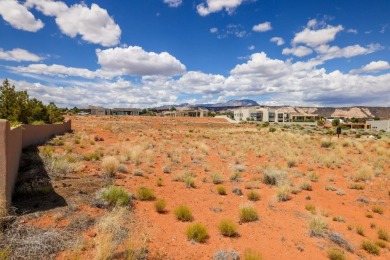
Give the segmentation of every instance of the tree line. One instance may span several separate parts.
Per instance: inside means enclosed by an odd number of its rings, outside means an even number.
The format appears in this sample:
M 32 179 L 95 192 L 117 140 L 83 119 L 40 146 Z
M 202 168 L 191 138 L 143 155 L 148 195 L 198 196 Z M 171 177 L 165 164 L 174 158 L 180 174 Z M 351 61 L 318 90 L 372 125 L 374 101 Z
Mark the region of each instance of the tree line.
M 0 118 L 10 121 L 12 125 L 22 124 L 41 124 L 46 123 L 51 124 L 61 122 L 64 120 L 61 109 L 56 106 L 52 101 L 47 105 L 45 105 L 39 100 L 35 98 L 29 98 L 27 91 L 16 91 L 14 85 L 11 86 L 8 80 L 9 79 L 5 79 L 0 87 Z

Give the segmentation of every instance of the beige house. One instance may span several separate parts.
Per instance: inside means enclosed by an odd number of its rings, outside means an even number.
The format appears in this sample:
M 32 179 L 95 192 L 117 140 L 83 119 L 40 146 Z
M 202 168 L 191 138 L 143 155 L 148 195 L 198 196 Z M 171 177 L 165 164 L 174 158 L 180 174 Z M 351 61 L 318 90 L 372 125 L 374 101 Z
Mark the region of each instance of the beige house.
M 207 109 L 197 108 L 189 109 L 191 108 L 177 108 L 177 110 L 170 111 L 166 111 L 162 112 L 163 117 L 164 116 L 173 117 L 207 117 L 209 111 Z
M 383 130 L 387 132 L 390 132 L 390 119 L 385 120 L 369 121 L 366 121 L 366 124 L 370 126 L 372 130 L 379 130 L 377 131 Z
M 318 114 L 306 114 L 288 113 L 282 110 L 266 107 L 240 107 L 242 108 L 233 109 L 233 116 L 236 121 L 247 121 L 270 122 L 297 122 L 314 121 L 319 119 Z

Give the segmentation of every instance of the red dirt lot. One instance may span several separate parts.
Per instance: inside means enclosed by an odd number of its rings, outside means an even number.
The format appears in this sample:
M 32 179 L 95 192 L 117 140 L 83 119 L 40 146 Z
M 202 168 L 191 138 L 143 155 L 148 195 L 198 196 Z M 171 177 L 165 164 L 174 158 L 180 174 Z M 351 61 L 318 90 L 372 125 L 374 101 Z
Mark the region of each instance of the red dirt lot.
M 72 116 L 73 133 L 58 138 L 65 143 L 55 146 L 53 154 L 66 157 L 73 168 L 67 175 L 52 179 L 53 190 L 66 201 L 66 206 L 23 216 L 26 224 L 42 228 L 67 229 L 71 225 L 75 226 L 75 219 L 83 216 L 91 221 L 90 225 L 71 229 L 73 234 L 83 238 L 81 242 L 57 254 L 57 259 L 69 259 L 104 258 L 98 253 L 102 246 L 98 222 L 111 208 L 96 206 L 96 198 L 102 188 L 111 185 L 120 186 L 136 197 L 139 187 L 147 187 L 153 190 L 156 199 L 152 201 L 133 200 L 127 214 L 131 219 L 131 224 L 117 223 L 130 230 L 130 234 L 115 246 L 109 257 L 121 259 L 125 258 L 129 243 L 149 249 L 147 259 L 212 259 L 217 251 L 234 249 L 245 260 L 245 252 L 251 249 L 266 259 L 327 259 L 330 248 L 337 248 L 349 259 L 390 259 L 390 242 L 378 238 L 378 229 L 390 232 L 389 208 L 390 188 L 390 138 L 384 135 L 381 139 L 364 136 L 357 138 L 354 133 L 347 133 L 339 139 L 325 134 L 327 129 L 295 126 L 290 127 L 274 126 L 264 127 L 254 124 L 230 124 L 222 119 L 206 118 L 119 117 Z M 208 239 L 203 243 L 191 241 L 186 237 L 186 229 L 192 223 L 202 223 L 207 227 Z M 237 224 L 236 237 L 224 237 L 217 228 L 222 219 L 229 219 Z M 176 219 L 174 209 L 183 203 L 191 209 L 194 218 L 192 222 L 182 222 Z M 122 169 L 110 178 L 106 177 L 103 161 L 108 157 L 115 157 Z M 246 223 L 239 221 L 240 207 L 251 206 L 258 212 L 258 220 Z M 310 222 L 314 216 L 319 218 L 328 226 L 317 236 L 310 235 Z M 379 255 L 370 254 L 360 246 L 364 240 L 373 242 L 382 241 Z M 265 176 L 273 172 L 279 172 L 284 178 L 275 185 L 266 184 Z M 221 177 L 221 183 L 226 189 L 226 195 L 219 195 L 212 178 L 216 175 Z M 157 213 L 154 203 L 158 199 L 164 199 L 167 204 L 164 214 Z M 340 234 L 348 244 L 336 244 L 331 238 L 334 233 Z M 253 202 L 248 200 L 247 195 L 251 190 L 260 194 L 260 200 Z M 195 186 L 188 189 L 184 181 L 189 174 Z M 98 159 L 86 160 L 85 156 L 93 153 L 101 155 Z M 279 196 L 283 189 L 287 189 L 286 202 Z M 239 188 L 243 194 L 238 196 L 232 192 L 234 188 Z M 313 212 L 308 211 L 309 206 L 315 206 Z M 376 214 L 375 206 L 383 211 Z M 342 221 L 335 221 L 334 217 L 341 217 Z M 363 235 L 356 232 L 363 228 Z M 271 127 L 276 128 L 275 132 L 269 131 Z

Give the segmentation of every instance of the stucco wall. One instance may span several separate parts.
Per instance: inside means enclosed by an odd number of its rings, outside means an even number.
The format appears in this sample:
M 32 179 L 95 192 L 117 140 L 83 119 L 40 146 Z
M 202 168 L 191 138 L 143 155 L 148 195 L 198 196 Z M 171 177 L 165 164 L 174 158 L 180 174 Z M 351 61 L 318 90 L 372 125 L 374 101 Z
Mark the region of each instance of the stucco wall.
M 35 145 L 43 143 L 55 135 L 62 134 L 71 131 L 71 122 L 70 120 L 63 124 L 43 125 L 22 125 L 16 128 L 11 129 L 8 121 L 0 119 L 0 216 L 5 214 L 5 211 L 11 203 L 13 189 L 17 177 L 21 153 L 23 148 L 31 145 Z

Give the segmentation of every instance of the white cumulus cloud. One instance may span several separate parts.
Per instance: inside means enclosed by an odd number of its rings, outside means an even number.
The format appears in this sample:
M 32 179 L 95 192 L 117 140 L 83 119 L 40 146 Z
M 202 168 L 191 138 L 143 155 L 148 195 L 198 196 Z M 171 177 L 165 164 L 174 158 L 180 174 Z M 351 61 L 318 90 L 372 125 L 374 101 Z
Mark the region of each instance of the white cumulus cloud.
M 319 46 L 314 50 L 322 56 L 319 57 L 323 60 L 328 60 L 338 58 L 349 58 L 360 55 L 364 55 L 369 54 L 381 49 L 382 47 L 381 45 L 377 44 L 373 44 L 366 46 L 368 47 L 363 47 L 357 44 L 341 48 L 337 46 L 329 46 L 324 44 L 324 45 Z
M 69 7 L 64 2 L 48 0 L 27 0 L 25 5 L 30 8 L 34 8 L 46 15 L 55 17 L 55 21 L 62 33 L 74 39 L 79 34 L 84 41 L 97 44 L 104 46 L 113 46 L 119 44 L 121 33 L 121 29 L 110 16 L 107 11 L 96 4 L 92 4 L 90 8 L 83 3 L 79 4 L 75 4 Z
M 151 52 L 147 52 L 140 47 L 136 46 L 130 46 L 126 48 L 120 48 L 120 47 L 103 50 L 97 50 L 96 53 L 98 57 L 98 62 L 102 67 L 103 70 L 114 71 L 121 71 L 123 75 L 136 75 L 140 76 L 151 75 L 170 76 L 183 74 L 186 70 L 186 67 L 178 60 L 167 52 L 157 53 Z
M 204 16 L 206 16 L 212 13 L 218 12 L 222 10 L 226 11 L 230 14 L 240 5 L 245 1 L 243 0 L 207 0 L 206 3 L 202 3 L 198 5 L 197 6 L 197 10 L 199 15 Z
M 379 72 L 381 71 L 390 69 L 390 64 L 386 61 L 380 60 L 378 61 L 373 61 L 359 69 L 349 71 L 351 72 L 349 73 L 355 74 L 365 72 Z
M 258 32 L 264 32 L 272 30 L 272 27 L 270 22 L 263 22 L 265 23 L 261 23 L 257 25 L 254 25 L 252 29 L 252 30 Z
M 217 33 L 218 32 L 218 28 L 214 27 L 210 29 L 210 33 Z
M 274 42 L 279 46 L 283 45 L 285 43 L 283 39 L 284 38 L 278 37 L 274 37 L 269 40 L 272 42 Z
M 14 0 L 0 0 L 0 16 L 13 27 L 17 29 L 31 32 L 35 32 L 39 30 L 44 27 L 44 23 L 40 19 L 36 19 L 34 16 L 25 6 Z
M 313 53 L 312 49 L 305 46 L 296 46 L 298 47 L 288 48 L 284 48 L 282 52 L 282 54 L 287 55 L 291 54 L 298 57 L 303 57 L 311 54 L 312 53 Z
M 297 44 L 301 43 L 311 47 L 315 47 L 333 41 L 335 38 L 337 33 L 338 33 L 344 29 L 342 25 L 334 26 L 328 25 L 324 28 L 320 29 L 316 29 L 312 28 L 311 27 L 315 25 L 314 23 L 309 21 L 310 28 L 306 28 L 302 31 L 295 34 L 295 36 L 293 40 L 293 44 Z
M 18 62 L 25 61 L 36 62 L 42 60 L 43 58 L 26 50 L 18 48 L 8 51 L 4 51 L 4 50 L 0 48 L 0 59 L 3 60 L 14 61 Z
M 170 7 L 178 7 L 182 4 L 182 0 L 164 0 L 164 3 L 168 4 Z

